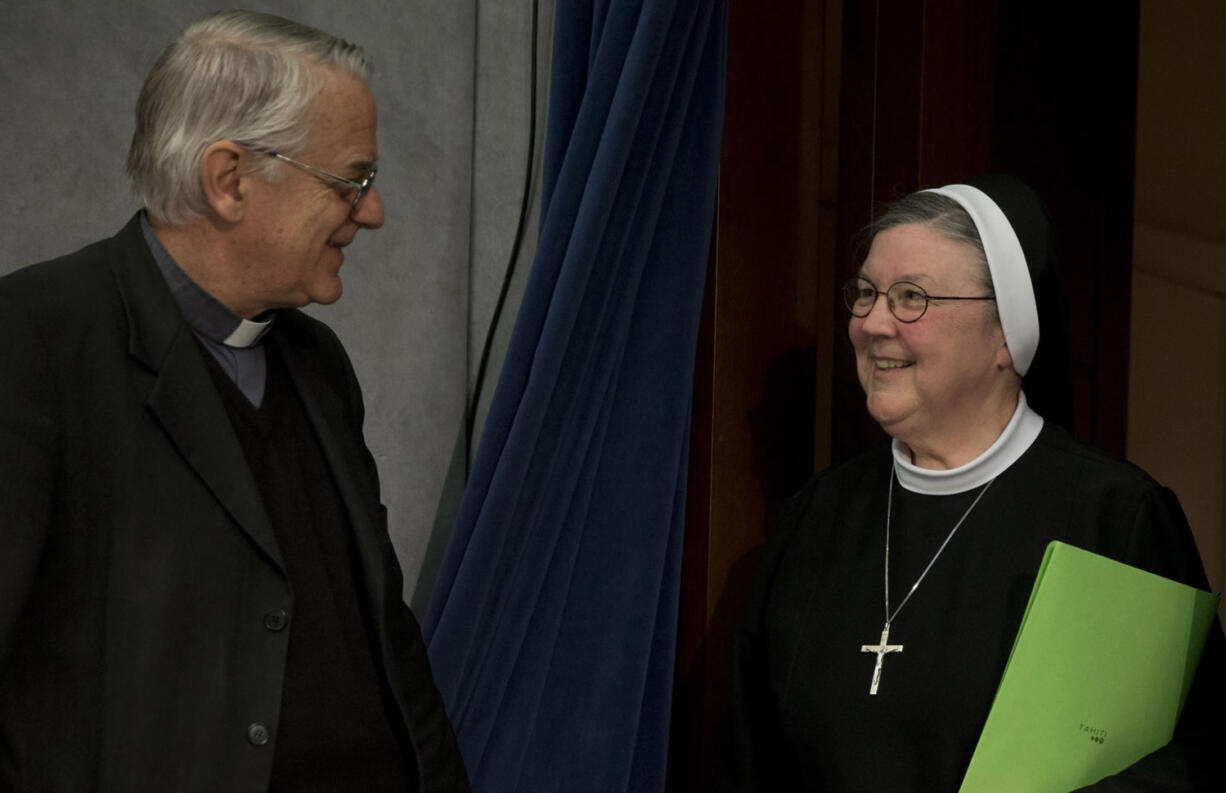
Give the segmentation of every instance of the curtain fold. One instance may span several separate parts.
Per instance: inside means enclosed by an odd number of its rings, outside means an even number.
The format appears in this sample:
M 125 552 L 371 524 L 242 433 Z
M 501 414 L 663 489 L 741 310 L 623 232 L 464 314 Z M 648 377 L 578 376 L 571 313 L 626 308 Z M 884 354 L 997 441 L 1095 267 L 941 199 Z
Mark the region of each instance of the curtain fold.
M 644 791 L 664 789 L 677 614 L 693 362 L 712 224 L 723 104 L 725 0 L 580 0 L 557 4 L 541 222 L 537 252 L 451 542 L 423 625 L 435 673 L 477 791 Z

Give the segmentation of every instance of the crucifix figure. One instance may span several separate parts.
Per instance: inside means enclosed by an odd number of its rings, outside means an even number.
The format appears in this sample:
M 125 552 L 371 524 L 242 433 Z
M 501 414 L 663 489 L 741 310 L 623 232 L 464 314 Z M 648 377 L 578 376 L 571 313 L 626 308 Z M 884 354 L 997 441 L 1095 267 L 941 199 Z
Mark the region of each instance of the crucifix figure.
M 861 651 L 867 653 L 875 653 L 877 657 L 869 692 L 870 695 L 876 695 L 878 688 L 885 654 L 903 652 L 903 644 L 893 645 L 888 644 L 890 624 L 886 621 L 878 645 L 862 645 Z

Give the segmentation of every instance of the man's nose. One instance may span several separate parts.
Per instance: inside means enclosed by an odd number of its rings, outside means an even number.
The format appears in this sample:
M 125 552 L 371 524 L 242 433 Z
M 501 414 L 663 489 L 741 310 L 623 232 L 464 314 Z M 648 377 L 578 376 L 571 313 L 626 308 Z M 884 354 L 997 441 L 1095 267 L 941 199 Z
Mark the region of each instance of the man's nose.
M 362 227 L 372 229 L 376 229 L 382 226 L 384 222 L 384 209 L 378 187 L 372 184 L 369 190 L 362 199 L 357 208 L 352 214 L 352 219 Z

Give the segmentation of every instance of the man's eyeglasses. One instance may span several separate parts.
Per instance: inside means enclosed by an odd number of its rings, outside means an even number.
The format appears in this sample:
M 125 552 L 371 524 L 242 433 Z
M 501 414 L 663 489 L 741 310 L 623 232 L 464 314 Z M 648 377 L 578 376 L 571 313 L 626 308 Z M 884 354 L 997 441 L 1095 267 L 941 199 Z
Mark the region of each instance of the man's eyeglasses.
M 372 167 L 368 173 L 357 181 L 345 178 L 301 162 L 277 152 L 258 149 L 254 149 L 316 175 L 317 177 L 348 188 L 354 192 L 353 198 L 350 205 L 350 216 L 357 212 L 360 203 L 372 186 L 377 173 L 377 167 Z
M 895 318 L 904 323 L 911 323 L 920 319 L 925 313 L 931 300 L 994 300 L 995 296 L 944 296 L 930 295 L 919 285 L 906 281 L 900 281 L 893 284 L 886 290 L 879 290 L 869 281 L 861 276 L 848 281 L 843 287 L 843 296 L 845 304 L 853 316 L 861 318 L 868 316 L 876 303 L 877 297 L 882 294 L 886 295 L 887 306 Z

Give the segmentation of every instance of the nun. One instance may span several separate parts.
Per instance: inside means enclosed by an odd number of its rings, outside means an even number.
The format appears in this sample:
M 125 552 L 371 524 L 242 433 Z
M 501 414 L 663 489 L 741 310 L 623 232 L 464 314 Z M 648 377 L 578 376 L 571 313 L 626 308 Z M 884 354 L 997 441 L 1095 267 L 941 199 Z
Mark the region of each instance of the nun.
M 1071 414 L 1065 304 L 1054 269 L 1053 236 L 1043 205 L 1027 186 L 1007 176 L 990 177 L 915 193 L 887 208 L 870 229 L 871 243 L 859 273 L 844 286 L 850 337 L 868 412 L 893 439 L 889 443 L 819 474 L 791 499 L 766 551 L 734 649 L 732 787 L 740 791 L 957 791 L 984 725 L 1047 545 L 1055 539 L 1203 589 L 1208 587 L 1189 527 L 1175 495 L 1138 468 L 1076 441 L 1064 428 Z M 1092 791 L 1215 789 L 1211 721 L 1221 717 L 1221 682 L 1206 672 L 1223 658 L 1221 630 L 1215 625 L 1174 741 Z

